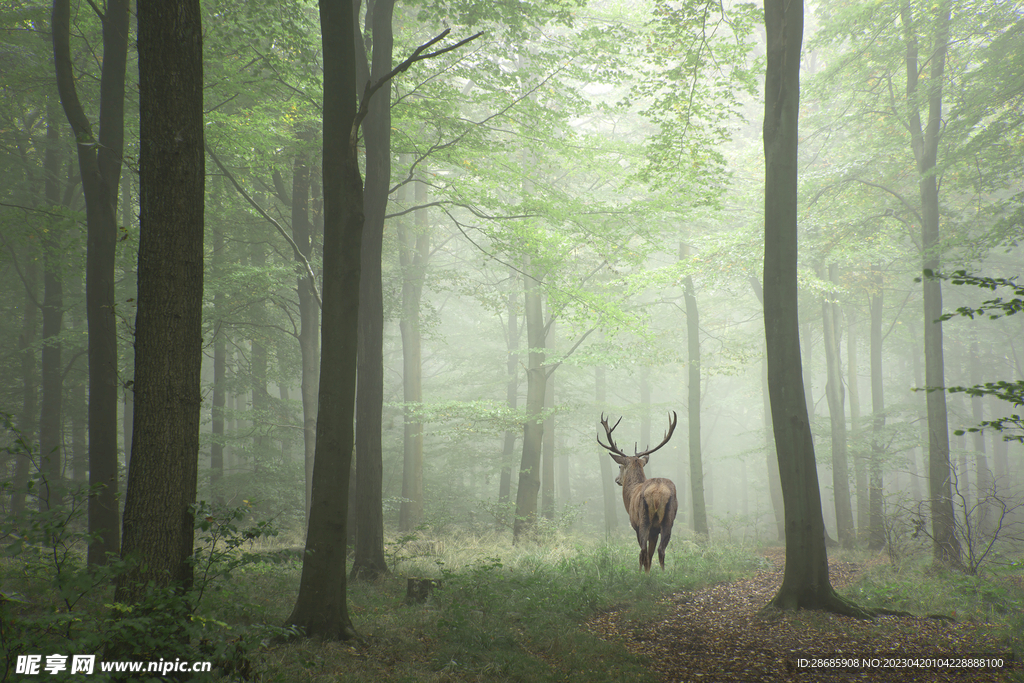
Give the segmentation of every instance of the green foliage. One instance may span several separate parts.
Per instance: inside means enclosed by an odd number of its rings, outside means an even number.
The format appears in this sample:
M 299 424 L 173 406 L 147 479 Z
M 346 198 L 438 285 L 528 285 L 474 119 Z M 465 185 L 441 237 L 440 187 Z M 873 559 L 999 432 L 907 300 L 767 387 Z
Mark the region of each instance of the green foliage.
M 213 674 L 190 678 L 197 681 L 229 673 L 248 679 L 253 672 L 250 655 L 262 639 L 284 632 L 262 624 L 240 629 L 217 618 L 217 607 L 209 596 L 221 594 L 237 574 L 264 560 L 259 554 L 245 551 L 245 546 L 277 532 L 264 520 L 242 525 L 250 515 L 249 505 L 233 509 L 201 503 L 194 508 L 199 543 L 191 559 L 197 573 L 193 586 L 149 587 L 138 604 L 112 603 L 113 584 L 129 569 L 128 563 L 112 553 L 104 566 L 85 566 L 85 548 L 91 538 L 85 529 L 84 519 L 89 491 L 85 487 L 60 491 L 65 504 L 52 506 L 38 496 L 45 483 L 34 479 L 28 486 L 30 505 L 17 514 L 4 514 L 1 525 L 3 593 L 0 597 L 0 641 L 5 679 L 13 673 L 17 657 L 30 654 L 99 655 L 94 676 L 103 681 L 111 677 L 100 670 L 100 662 L 123 661 L 213 661 Z M 29 447 L 19 435 L 5 450 L 16 453 Z M 55 675 L 55 680 L 69 679 L 68 670 Z M 12 482 L 3 482 L 4 493 L 10 493 Z

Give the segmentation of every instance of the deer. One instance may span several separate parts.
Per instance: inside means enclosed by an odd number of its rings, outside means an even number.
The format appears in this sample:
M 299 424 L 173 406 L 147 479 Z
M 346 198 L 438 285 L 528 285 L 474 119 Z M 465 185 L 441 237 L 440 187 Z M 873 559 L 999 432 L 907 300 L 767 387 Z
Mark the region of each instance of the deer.
M 622 417 L 611 427 L 602 412 L 601 423 L 606 433 L 608 444 L 603 443 L 598 435 L 597 441 L 621 468 L 615 482 L 623 488 L 623 501 L 641 549 L 639 559 L 640 568 L 649 573 L 652 565 L 654 552 L 660 534 L 661 541 L 658 547 L 658 557 L 661 568 L 665 569 L 665 556 L 678 506 L 675 484 L 667 478 L 646 478 L 643 467 L 648 464 L 650 455 L 668 443 L 676 427 L 677 417 L 674 410 L 670 417 L 668 430 L 659 446 L 640 452 L 634 447 L 634 455 L 630 456 L 622 452 L 614 442 L 612 433 L 621 421 Z

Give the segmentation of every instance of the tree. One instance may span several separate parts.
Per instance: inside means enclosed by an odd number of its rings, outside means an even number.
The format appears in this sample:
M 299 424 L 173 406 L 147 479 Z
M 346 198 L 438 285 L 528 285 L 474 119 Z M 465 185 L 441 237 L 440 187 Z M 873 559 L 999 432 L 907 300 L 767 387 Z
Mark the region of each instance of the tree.
M 765 0 L 765 20 L 767 40 L 767 61 L 764 126 L 765 180 L 764 320 L 768 360 L 768 380 L 786 519 L 786 562 L 783 582 L 770 604 L 781 609 L 823 609 L 862 616 L 862 611 L 836 594 L 830 583 L 817 471 L 802 381 L 797 309 L 797 164 L 800 59 L 803 23 L 803 4 L 801 0 Z
M 838 541 L 846 548 L 853 547 L 855 540 L 855 532 L 849 486 L 849 474 L 847 460 L 847 442 L 845 408 L 845 394 L 843 389 L 839 339 L 840 334 L 839 315 L 839 307 L 836 302 L 823 298 L 821 303 L 827 373 L 826 393 L 830 416 L 831 430 L 833 485 L 837 523 Z M 835 284 L 836 280 L 836 267 L 833 263 L 829 269 L 830 280 Z
M 123 558 L 137 560 L 130 572 L 119 577 L 115 600 L 130 603 L 140 599 L 149 585 L 191 587 L 194 526 L 193 511 L 196 495 L 201 397 L 204 194 L 203 61 L 200 0 L 184 0 L 178 3 L 143 3 L 138 7 L 140 126 L 140 237 L 138 271 L 138 311 L 136 316 L 133 450 L 125 500 Z
M 384 313 L 381 264 L 385 216 L 391 181 L 391 125 L 389 93 L 386 89 L 365 105 L 368 113 L 363 129 L 366 152 L 366 178 L 364 190 L 365 221 L 363 230 L 359 317 L 359 357 L 357 377 L 356 475 L 357 515 L 356 520 L 356 544 L 352 570 L 353 577 L 375 579 L 388 571 L 383 549 L 382 462 L 382 409 L 384 389 L 383 344 Z M 357 80 L 374 83 L 386 76 L 392 67 L 392 18 L 395 0 L 372 0 L 367 2 L 365 42 L 372 44 L 369 60 L 365 50 L 357 45 Z M 363 98 L 369 97 L 369 92 L 363 91 Z
M 356 55 L 354 15 L 351 0 L 319 0 L 324 68 L 323 125 L 324 265 L 321 356 L 317 428 L 311 500 L 303 565 L 296 604 L 285 623 L 301 628 L 306 635 L 343 640 L 356 636 L 347 608 L 345 535 L 348 519 L 348 493 L 353 447 L 361 241 L 363 226 L 363 188 L 356 147 Z
M 918 27 L 909 2 L 902 4 L 900 10 L 906 45 L 907 100 L 910 104 L 907 124 L 919 176 L 919 191 L 921 207 L 921 238 L 923 271 L 938 272 L 941 254 L 939 224 L 939 195 L 936 164 L 942 125 L 942 93 L 951 9 L 950 0 L 941 0 L 934 8 L 936 17 L 931 54 L 927 58 L 929 69 L 924 100 L 928 106 L 927 123 L 922 127 L 921 114 L 917 104 L 920 75 L 919 64 Z M 944 565 L 957 567 L 961 564 L 952 503 L 948 428 L 945 392 L 929 391 L 927 397 L 929 448 L 928 468 L 934 560 Z M 926 387 L 941 388 L 945 386 L 941 314 L 942 310 L 941 287 L 938 279 L 925 278 L 923 284 L 925 367 Z
M 85 199 L 88 240 L 86 274 L 89 359 L 89 483 L 94 493 L 89 500 L 89 529 L 93 539 L 88 549 L 88 563 L 105 564 L 107 553 L 118 552 L 120 541 L 117 495 L 118 487 L 117 462 L 117 343 L 115 311 L 114 264 L 117 233 L 116 211 L 123 153 L 124 88 L 129 26 L 129 0 L 110 0 L 100 17 L 103 28 L 103 55 L 100 82 L 99 136 L 95 136 L 79 99 L 74 78 L 70 45 L 71 15 L 70 0 L 54 0 L 51 22 L 57 84 L 64 110 L 77 143 L 79 165 Z

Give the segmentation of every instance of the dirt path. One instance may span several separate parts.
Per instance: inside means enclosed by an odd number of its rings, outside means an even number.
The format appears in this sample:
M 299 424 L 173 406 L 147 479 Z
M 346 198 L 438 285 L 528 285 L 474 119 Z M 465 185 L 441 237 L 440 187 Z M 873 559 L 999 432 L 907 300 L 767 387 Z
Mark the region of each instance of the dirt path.
M 810 611 L 762 617 L 757 612 L 771 599 L 781 582 L 784 554 L 781 550 L 767 557 L 774 567 L 760 571 L 752 578 L 672 596 L 674 606 L 669 617 L 654 623 L 630 622 L 620 611 L 605 612 L 590 622 L 591 629 L 603 638 L 619 640 L 632 652 L 650 658 L 652 668 L 667 682 L 856 681 L 1009 681 L 1009 670 L 954 668 L 884 668 L 914 658 L 948 658 L 1007 652 L 992 635 L 978 626 L 922 617 L 880 617 L 872 621 Z M 843 587 L 855 578 L 859 568 L 852 563 L 834 562 L 830 569 L 832 586 Z M 800 661 L 815 658 L 856 658 L 859 666 L 847 668 L 811 668 Z

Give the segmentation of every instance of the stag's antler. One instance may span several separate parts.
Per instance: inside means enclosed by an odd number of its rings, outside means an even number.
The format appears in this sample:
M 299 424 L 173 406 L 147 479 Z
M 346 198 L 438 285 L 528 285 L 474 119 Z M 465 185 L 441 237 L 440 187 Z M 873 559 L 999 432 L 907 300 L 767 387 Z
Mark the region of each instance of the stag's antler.
M 664 446 L 670 439 L 673 433 L 677 423 L 677 416 L 674 410 L 670 418 L 670 425 L 661 443 L 657 446 L 651 449 L 646 450 L 643 452 L 637 452 L 635 447 L 635 453 L 636 457 L 649 455 Z
M 614 426 L 609 427 L 608 420 L 602 412 L 601 419 L 601 423 L 605 429 L 609 444 L 608 446 L 601 441 L 599 435 L 597 438 L 597 442 L 604 448 L 615 454 L 625 457 L 629 457 L 618 448 L 614 442 L 612 435 L 612 433 L 621 421 L 622 417 L 621 416 Z

